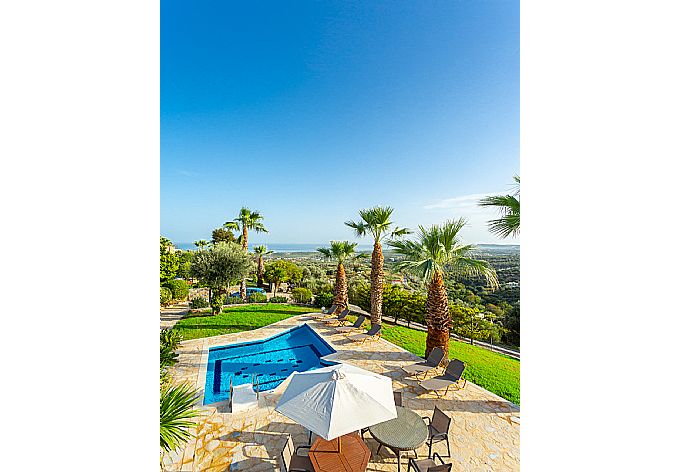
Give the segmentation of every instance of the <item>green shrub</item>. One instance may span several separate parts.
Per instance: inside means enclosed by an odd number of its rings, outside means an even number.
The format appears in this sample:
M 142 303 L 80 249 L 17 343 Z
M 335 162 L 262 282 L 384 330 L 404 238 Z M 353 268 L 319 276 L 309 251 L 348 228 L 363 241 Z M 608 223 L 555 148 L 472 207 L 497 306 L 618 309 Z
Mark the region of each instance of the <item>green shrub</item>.
M 334 297 L 333 293 L 326 292 L 322 292 L 315 295 L 314 300 L 314 304 L 319 307 L 324 307 L 329 308 L 333 303 Z
M 172 329 L 166 329 L 161 331 L 160 332 L 160 365 L 161 371 L 166 367 L 173 365 L 177 362 L 178 353 L 174 353 L 178 348 L 182 339 L 180 332 Z
M 288 301 L 287 297 L 281 296 L 275 296 L 270 299 L 270 303 L 287 303 Z
M 292 296 L 295 301 L 299 303 L 308 303 L 311 301 L 313 294 L 309 289 L 303 288 L 295 288 L 292 292 Z
M 209 305 L 208 301 L 206 297 L 197 296 L 192 299 L 190 303 L 190 307 L 193 309 L 199 309 L 208 307 Z
M 174 351 L 178 348 L 182 340 L 182 336 L 180 332 L 176 330 L 172 329 L 164 329 L 160 331 L 160 343 L 170 348 Z
M 394 317 L 396 321 L 399 319 L 403 319 L 408 322 L 416 322 L 421 324 L 425 324 L 426 302 L 426 295 L 423 293 L 407 291 L 399 286 L 392 286 L 386 283 L 383 288 L 382 301 L 382 311 L 384 315 Z M 349 302 L 358 306 L 366 311 L 370 311 L 370 301 L 371 293 L 369 283 L 352 283 L 349 288 Z
M 173 280 L 166 283 L 164 286 L 171 290 L 173 300 L 184 300 L 188 297 L 189 291 L 189 286 L 186 281 L 182 280 Z
M 161 287 L 160 290 L 160 303 L 161 305 L 165 305 L 171 302 L 172 298 L 172 293 L 169 288 L 165 287 Z
M 240 297 L 227 296 L 224 300 L 224 304 L 227 305 L 231 305 L 240 304 L 244 303 L 243 299 Z
M 263 293 L 257 292 L 253 292 L 248 298 L 250 303 L 266 303 L 267 301 L 267 296 Z
M 217 314 L 221 312 L 223 305 L 223 298 L 220 296 L 214 296 L 211 303 L 212 314 Z

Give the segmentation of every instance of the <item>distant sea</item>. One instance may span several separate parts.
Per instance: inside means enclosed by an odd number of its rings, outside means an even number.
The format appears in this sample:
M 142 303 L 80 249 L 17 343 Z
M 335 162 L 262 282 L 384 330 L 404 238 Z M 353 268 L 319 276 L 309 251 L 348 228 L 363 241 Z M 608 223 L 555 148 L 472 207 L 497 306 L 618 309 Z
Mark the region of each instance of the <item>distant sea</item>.
M 281 243 L 261 243 L 253 244 L 249 243 L 249 250 L 252 251 L 254 246 L 263 245 L 276 253 L 303 252 L 316 252 L 317 247 L 328 247 L 330 243 L 301 243 L 297 244 Z M 520 245 L 480 244 L 478 244 L 478 249 L 486 251 L 519 251 Z M 185 250 L 192 250 L 196 249 L 193 243 L 175 243 L 175 247 Z M 373 250 L 373 246 L 369 244 L 358 244 L 357 249 L 358 253 L 363 251 L 370 252 Z M 387 246 L 384 246 L 383 250 L 387 250 Z

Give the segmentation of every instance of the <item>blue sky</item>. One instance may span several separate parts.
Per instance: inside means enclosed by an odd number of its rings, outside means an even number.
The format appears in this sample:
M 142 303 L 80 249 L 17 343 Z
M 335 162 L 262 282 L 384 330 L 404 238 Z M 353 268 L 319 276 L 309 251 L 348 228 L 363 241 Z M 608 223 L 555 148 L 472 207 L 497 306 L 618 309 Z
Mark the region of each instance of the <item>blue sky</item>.
M 250 235 L 250 242 L 320 243 L 335 239 L 356 240 L 343 221 L 357 218 L 359 209 L 379 204 L 394 206 L 394 222 L 404 226 L 427 225 L 462 216 L 470 221 L 462 233 L 468 243 L 518 243 L 519 239 L 499 240 L 486 230 L 486 220 L 496 216 L 495 211 L 478 208 L 475 201 L 483 195 L 509 192 L 513 175 L 519 172 L 519 1 L 479 1 L 441 2 L 218 2 L 161 1 L 161 233 L 177 243 L 210 238 L 210 230 L 235 217 L 243 204 L 264 214 L 269 235 Z

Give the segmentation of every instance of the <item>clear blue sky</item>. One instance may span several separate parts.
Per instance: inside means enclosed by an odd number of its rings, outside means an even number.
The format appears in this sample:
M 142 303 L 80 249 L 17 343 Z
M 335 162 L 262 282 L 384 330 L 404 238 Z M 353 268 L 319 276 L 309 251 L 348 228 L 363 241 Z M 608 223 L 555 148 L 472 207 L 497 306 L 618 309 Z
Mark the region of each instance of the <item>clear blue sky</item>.
M 380 204 L 394 206 L 394 221 L 410 228 L 464 215 L 470 222 L 463 232 L 467 243 L 516 243 L 520 240 L 498 240 L 486 230 L 486 220 L 497 215 L 475 205 L 479 196 L 510 191 L 513 174 L 519 173 L 519 1 L 389 2 L 283 1 L 277 2 L 161 1 L 161 233 L 177 243 L 210 238 L 210 230 L 235 217 L 241 205 L 264 213 L 269 235 L 250 235 L 250 242 L 320 243 L 335 239 L 356 240 L 343 221 L 358 218 L 358 209 Z

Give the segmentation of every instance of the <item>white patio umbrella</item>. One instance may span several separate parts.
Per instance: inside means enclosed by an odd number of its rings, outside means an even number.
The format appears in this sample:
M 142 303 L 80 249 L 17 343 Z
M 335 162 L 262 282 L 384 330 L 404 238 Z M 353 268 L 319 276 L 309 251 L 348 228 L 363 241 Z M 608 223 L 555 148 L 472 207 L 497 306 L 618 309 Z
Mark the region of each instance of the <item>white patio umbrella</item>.
M 330 440 L 375 424 L 398 418 L 393 396 L 392 382 L 390 378 L 347 364 L 336 365 L 299 373 L 294 373 L 276 406 L 277 411 L 325 439 Z

